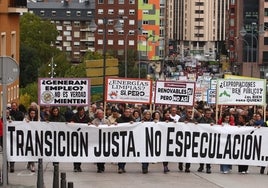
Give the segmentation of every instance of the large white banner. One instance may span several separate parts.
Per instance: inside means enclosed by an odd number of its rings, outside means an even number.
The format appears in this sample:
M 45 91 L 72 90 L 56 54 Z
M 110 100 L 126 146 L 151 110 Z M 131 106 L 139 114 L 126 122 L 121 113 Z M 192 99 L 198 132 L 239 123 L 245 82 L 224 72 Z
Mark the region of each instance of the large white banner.
M 193 106 L 195 93 L 195 82 L 184 82 L 180 81 L 176 82 L 164 81 L 158 81 L 156 82 L 155 91 L 155 103 L 158 104 L 171 104 L 178 105 Z
M 222 105 L 265 105 L 266 103 L 266 80 L 262 79 L 235 79 L 218 79 L 217 88 L 217 104 Z
M 108 102 L 117 102 L 136 103 L 147 103 L 147 104 L 151 103 L 152 91 L 152 81 L 150 80 L 135 79 L 115 78 L 113 77 L 109 78 L 110 77 L 106 78 L 106 86 L 107 84 L 106 90 L 106 94 L 105 94 L 107 103 Z
M 90 80 L 87 78 L 39 78 L 39 82 L 38 86 L 39 86 L 38 92 L 39 101 L 39 105 L 61 106 L 66 106 L 70 105 L 74 106 L 79 105 L 85 106 L 90 104 Z
M 224 164 L 240 164 L 268 166 L 268 128 L 264 127 L 260 128 L 250 127 L 222 126 L 218 125 L 183 123 L 149 122 L 125 123 L 116 125 L 97 127 L 85 124 L 33 122 L 12 122 L 7 125 L 7 148 L 8 161 L 35 161 L 42 157 L 44 161 L 73 162 L 158 162 L 164 161 L 175 162 L 207 163 Z

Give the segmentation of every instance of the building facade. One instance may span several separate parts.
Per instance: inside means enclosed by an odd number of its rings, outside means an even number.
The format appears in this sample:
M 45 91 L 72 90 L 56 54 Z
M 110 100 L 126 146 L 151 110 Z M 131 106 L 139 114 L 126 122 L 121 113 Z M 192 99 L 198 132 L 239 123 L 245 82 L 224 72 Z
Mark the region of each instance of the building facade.
M 169 15 L 169 31 L 174 33 L 170 33 L 171 41 L 175 41 L 172 43 L 177 43 L 177 50 L 180 55 L 185 56 L 189 53 L 194 54 L 198 54 L 210 59 L 216 59 L 216 54 L 220 52 L 222 42 L 225 41 L 225 26 L 227 6 L 227 0 L 216 1 L 204 0 L 184 0 L 174 1 L 170 0 L 169 3 L 168 8 L 174 11 Z
M 230 62 L 235 69 L 233 70 L 236 74 L 245 76 L 268 79 L 268 31 L 267 33 L 268 25 L 268 0 L 248 0 L 238 1 L 230 0 L 229 9 L 229 20 L 227 30 L 227 38 L 226 42 L 230 53 Z
M 1 0 L 0 3 L 0 56 L 7 56 L 11 57 L 18 63 L 20 62 L 19 55 L 19 48 L 20 34 L 19 22 L 20 14 L 27 11 L 26 4 L 27 6 L 27 1 L 25 0 Z M 9 85 L 8 84 L 7 93 L 7 102 L 9 103 L 13 101 L 19 101 L 19 79 L 18 79 L 13 83 Z M 1 90 L 0 101 L 1 113 L 3 110 L 3 106 L 2 104 L 3 100 L 2 85 L 0 90 Z
M 54 0 L 46 0 L 42 1 L 41 0 L 37 1 L 28 3 L 28 7 L 29 11 L 42 18 L 49 20 L 56 25 L 59 34 L 56 41 L 54 45 L 60 50 L 65 52 L 73 63 L 80 63 L 85 52 L 89 50 L 94 51 L 94 47 L 95 41 L 94 34 L 90 31 L 89 26 L 94 17 L 95 13 L 95 0 L 75 0 L 71 1 L 67 0 L 60 1 Z

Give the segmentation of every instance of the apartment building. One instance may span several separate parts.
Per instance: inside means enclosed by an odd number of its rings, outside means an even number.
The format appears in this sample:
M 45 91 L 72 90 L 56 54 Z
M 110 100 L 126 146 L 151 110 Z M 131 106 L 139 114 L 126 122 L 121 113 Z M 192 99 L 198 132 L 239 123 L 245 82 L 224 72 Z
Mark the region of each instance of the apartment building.
M 90 31 L 89 26 L 93 19 L 95 14 L 95 0 L 61 0 L 63 1 L 55 0 L 39 0 L 37 1 L 32 1 L 27 4 L 29 11 L 42 18 L 43 19 L 51 20 L 51 23 L 55 24 L 59 33 L 56 41 L 54 45 L 60 50 L 66 52 L 72 63 L 80 63 L 85 52 L 89 50 L 94 51 L 95 50 L 94 46 L 95 42 L 94 34 Z
M 221 52 L 221 45 L 225 39 L 225 25 L 227 6 L 227 0 L 216 1 L 204 0 L 169 0 L 167 5 L 169 14 L 169 33 L 172 45 L 174 46 L 177 45 L 177 49 L 178 53 L 185 57 L 188 54 L 199 54 L 205 57 L 209 60 L 216 60 L 216 54 Z
M 166 25 L 165 22 L 166 17 L 165 0 L 61 0 L 39 0 L 28 2 L 29 11 L 45 19 L 50 19 L 52 23 L 56 23 L 59 34 L 55 45 L 61 50 L 67 52 L 70 56 L 73 62 L 79 62 L 83 53 L 87 50 L 97 51 L 103 53 L 104 33 L 106 42 L 106 52 L 119 58 L 124 56 L 126 46 L 130 50 L 138 51 L 138 58 L 153 60 L 163 59 L 166 53 L 166 40 L 167 36 L 165 30 Z M 118 21 L 122 23 L 122 28 L 119 32 L 114 28 Z M 95 22 L 96 31 L 92 32 L 90 27 L 92 22 Z
M 268 0 L 247 0 L 239 1 L 229 0 L 229 7 L 228 16 L 229 21 L 227 25 L 226 35 L 226 41 L 230 55 L 230 63 L 234 66 L 232 71 L 239 75 L 268 79 L 268 31 L 267 33 L 268 25 Z
M 20 37 L 19 32 L 20 34 L 19 22 L 20 14 L 27 11 L 26 4 L 27 6 L 27 1 L 25 0 L 0 0 L 0 52 L 0 56 L 7 56 L 11 57 L 18 63 L 20 62 L 19 55 L 19 45 Z M 17 101 L 18 103 L 19 99 L 19 79 L 18 79 L 13 83 L 9 85 L 8 84 L 7 93 L 7 102 Z M 1 90 L 0 101 L 1 105 L 0 106 L 0 110 L 2 113 L 3 109 L 3 105 L 2 104 L 3 100 L 2 85 L 0 89 Z

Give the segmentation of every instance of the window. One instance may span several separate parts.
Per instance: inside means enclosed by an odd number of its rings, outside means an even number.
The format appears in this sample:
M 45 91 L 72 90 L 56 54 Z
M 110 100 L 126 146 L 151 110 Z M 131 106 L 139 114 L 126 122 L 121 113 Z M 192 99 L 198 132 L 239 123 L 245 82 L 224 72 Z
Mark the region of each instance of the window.
M 65 36 L 70 36 L 71 34 L 71 32 L 69 31 L 64 31 L 63 34 Z
M 74 46 L 80 46 L 80 42 L 74 42 Z
M 144 25 L 148 25 L 149 23 L 149 21 L 147 20 L 143 20 L 142 24 Z
M 6 54 L 6 34 L 7 33 L 3 32 L 1 34 L 0 49 L 1 47 L 0 51 L 1 49 L 0 53 L 0 56 L 5 56 Z
M 204 10 L 195 10 L 195 13 L 198 14 L 204 14 Z
M 103 45 L 103 40 L 101 39 L 99 39 L 98 42 L 99 45 Z
M 134 35 L 135 34 L 135 30 L 129 30 L 129 35 Z
M 112 40 L 108 40 L 108 45 L 113 45 L 114 43 L 114 41 Z
M 114 0 L 108 0 L 108 4 L 114 4 Z
M 135 25 L 135 20 L 129 20 L 129 25 Z
M 115 32 L 111 29 L 108 30 L 108 35 L 113 35 L 114 33 Z
M 91 16 L 92 15 L 92 11 L 87 11 L 87 16 Z
M 101 35 L 103 34 L 103 29 L 98 29 L 98 34 Z
M 103 14 L 104 10 L 103 12 L 103 9 L 98 9 L 98 14 Z
M 107 21 L 108 26 L 109 25 L 113 25 L 114 24 L 114 20 L 110 19 Z
M 135 0 L 129 0 L 129 4 L 135 4 Z
M 43 10 L 41 10 L 40 13 L 41 16 L 44 16 L 45 15 L 45 11 Z
M 143 10 L 143 14 L 149 14 L 149 10 Z
M 52 16 L 56 16 L 56 11 L 52 11 Z
M 268 37 L 264 37 L 264 45 L 268 45 Z
M 124 15 L 124 9 L 119 9 L 118 12 L 119 15 Z
M 114 15 L 114 10 L 112 9 L 108 9 L 108 14 L 112 15 L 113 13 Z
M 74 37 L 77 38 L 81 37 L 80 36 L 80 32 L 79 31 L 75 31 L 74 33 Z
M 16 32 L 14 31 L 12 32 L 11 33 L 11 53 L 14 59 L 16 56 Z
M 74 21 L 74 26 L 76 27 L 80 27 L 80 22 L 78 21 Z
M 103 4 L 104 2 L 104 0 L 98 0 L 98 4 Z
M 71 11 L 66 11 L 66 16 L 71 16 Z
M 122 45 L 120 46 L 124 45 L 124 40 L 118 40 L 118 45 Z
M 148 4 L 148 0 L 143 0 L 144 5 L 145 4 Z
M 77 16 L 81 16 L 81 11 L 77 11 L 76 14 Z
M 124 1 L 126 0 L 118 0 L 118 4 L 124 4 Z
M 195 5 L 198 6 L 204 6 L 204 2 L 195 2 Z
M 129 40 L 129 44 L 127 45 L 132 46 L 136 45 L 135 44 L 135 41 L 133 40 Z
M 129 15 L 135 15 L 135 10 L 134 9 L 130 9 L 129 11 Z

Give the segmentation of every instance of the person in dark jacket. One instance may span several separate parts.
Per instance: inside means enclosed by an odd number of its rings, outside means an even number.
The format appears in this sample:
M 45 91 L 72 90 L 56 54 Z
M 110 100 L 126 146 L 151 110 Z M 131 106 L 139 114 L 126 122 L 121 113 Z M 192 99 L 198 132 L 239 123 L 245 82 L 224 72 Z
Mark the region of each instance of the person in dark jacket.
M 76 112 L 72 118 L 71 122 L 74 123 L 88 123 L 86 124 L 90 123 L 91 119 L 90 119 L 89 115 L 87 115 L 83 106 L 79 106 L 78 108 L 77 106 L 77 114 Z M 80 162 L 76 162 L 72 165 L 74 165 L 74 172 L 82 172 L 81 165 L 81 163 Z
M 133 123 L 135 121 L 132 115 L 131 109 L 127 108 L 126 109 L 125 107 L 124 112 L 116 121 L 118 123 L 126 123 L 128 122 Z M 126 163 L 118 163 L 118 173 L 121 174 L 126 172 L 125 169 L 125 167 Z
M 212 110 L 209 108 L 208 108 L 204 110 L 204 115 L 200 118 L 198 119 L 198 123 L 211 124 L 211 125 L 216 123 L 215 122 L 215 121 L 213 117 L 212 116 Z M 211 166 L 210 164 L 206 164 L 206 173 L 210 174 L 211 172 Z M 197 171 L 200 172 L 202 172 L 204 168 L 204 164 L 202 163 L 200 163 L 200 165 Z

